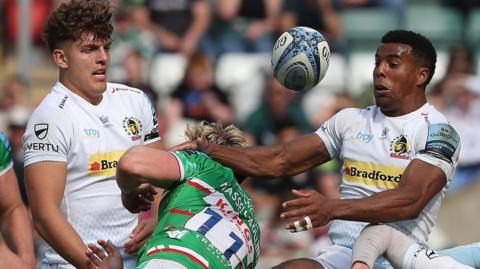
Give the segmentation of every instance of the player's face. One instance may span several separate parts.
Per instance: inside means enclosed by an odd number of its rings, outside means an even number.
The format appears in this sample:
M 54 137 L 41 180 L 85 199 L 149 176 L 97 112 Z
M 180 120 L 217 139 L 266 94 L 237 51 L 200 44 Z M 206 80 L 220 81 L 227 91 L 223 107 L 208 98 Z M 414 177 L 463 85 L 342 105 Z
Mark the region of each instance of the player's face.
M 377 50 L 375 57 L 375 67 L 373 72 L 374 92 L 376 103 L 384 114 L 388 116 L 399 116 L 413 111 L 418 108 L 419 100 L 423 94 L 423 90 L 419 88 L 419 69 L 416 64 L 415 59 L 413 55 L 411 46 L 397 43 L 383 43 Z
M 93 34 L 86 34 L 84 38 L 76 42 L 68 41 L 62 44 L 60 51 L 63 53 L 63 61 L 58 61 L 55 54 L 57 50 L 54 53 L 54 57 L 60 69 L 60 81 L 69 89 L 94 104 L 98 103 L 101 99 L 103 93 L 106 89 L 108 70 L 110 59 L 109 47 L 111 42 L 108 40 L 94 40 Z

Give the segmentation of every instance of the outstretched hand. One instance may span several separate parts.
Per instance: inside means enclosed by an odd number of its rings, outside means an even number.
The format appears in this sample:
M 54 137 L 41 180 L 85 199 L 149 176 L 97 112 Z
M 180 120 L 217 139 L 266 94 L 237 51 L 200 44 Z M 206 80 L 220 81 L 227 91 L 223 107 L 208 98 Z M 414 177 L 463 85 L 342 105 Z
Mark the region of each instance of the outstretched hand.
M 121 197 L 123 206 L 132 213 L 137 213 L 141 211 L 148 211 L 151 207 L 157 193 L 158 193 L 153 186 L 148 183 L 143 183 L 136 188 L 134 192 L 126 193 L 122 192 Z
M 324 195 L 312 190 L 292 190 L 292 192 L 297 198 L 284 202 L 282 205 L 286 211 L 279 216 L 283 219 L 292 220 L 284 227 L 292 232 L 298 232 L 326 225 L 330 221 L 332 217 L 331 213 L 333 208 L 329 204 L 330 199 L 326 198 Z
M 88 268 L 93 269 L 123 269 L 123 262 L 120 253 L 110 240 L 107 241 L 103 240 L 98 240 L 98 244 L 102 246 L 103 250 L 96 245 L 92 243 L 88 244 L 89 250 L 86 251 L 86 254 L 89 259 Z

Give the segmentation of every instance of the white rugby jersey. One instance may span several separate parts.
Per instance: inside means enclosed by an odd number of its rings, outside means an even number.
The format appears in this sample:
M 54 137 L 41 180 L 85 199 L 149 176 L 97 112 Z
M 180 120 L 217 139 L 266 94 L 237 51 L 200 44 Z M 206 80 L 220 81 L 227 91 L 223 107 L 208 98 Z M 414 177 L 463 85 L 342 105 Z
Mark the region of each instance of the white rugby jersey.
M 348 199 L 363 198 L 379 192 L 398 187 L 403 173 L 405 169 L 412 159 L 418 159 L 439 167 L 445 172 L 448 183 L 445 188 L 430 201 L 416 219 L 402 221 L 388 224 L 407 235 L 420 244 L 424 244 L 435 222 L 440 205 L 453 174 L 458 158 L 460 147 L 458 134 L 449 124 L 445 117 L 431 105 L 427 103 L 417 110 L 408 114 L 397 117 L 386 117 L 377 106 L 371 106 L 364 109 L 350 108 L 341 111 L 321 126 L 316 132 L 325 143 L 332 158 L 339 157 L 343 163 L 342 170 L 342 182 L 340 186 L 341 199 Z M 330 226 L 329 235 L 334 244 L 352 248 L 355 240 L 366 223 L 338 220 L 334 220 Z
M 92 243 L 99 239 L 110 239 L 122 251 L 126 268 L 134 268 L 136 258 L 130 257 L 123 252 L 123 244 L 128 240 L 128 236 L 137 224 L 137 216 L 129 212 L 122 206 L 120 192 L 115 179 L 117 162 L 123 153 L 129 148 L 135 145 L 148 144 L 159 140 L 158 127 L 154 109 L 149 100 L 141 90 L 118 84 L 108 83 L 101 102 L 97 105 L 93 105 L 57 82 L 49 93 L 33 113 L 28 123 L 24 137 L 25 167 L 34 163 L 45 161 L 66 162 L 68 171 L 65 189 L 60 210 L 78 233 L 85 243 Z M 46 253 L 46 262 L 53 264 L 58 263 L 67 263 L 50 247 Z

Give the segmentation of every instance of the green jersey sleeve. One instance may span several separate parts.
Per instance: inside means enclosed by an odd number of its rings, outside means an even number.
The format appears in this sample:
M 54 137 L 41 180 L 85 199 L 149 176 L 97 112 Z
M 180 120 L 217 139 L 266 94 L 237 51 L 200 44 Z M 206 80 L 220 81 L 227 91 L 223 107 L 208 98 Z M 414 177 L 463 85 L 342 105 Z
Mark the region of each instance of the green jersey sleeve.
M 187 181 L 194 178 L 200 178 L 214 188 L 226 182 L 231 183 L 237 182 L 233 172 L 230 168 L 225 167 L 213 160 L 206 154 L 202 152 L 196 151 L 188 150 L 186 151 L 177 151 L 173 153 L 179 162 L 181 175 L 180 181 Z
M 0 131 L 0 175 L 2 175 L 13 165 L 11 153 L 11 147 L 9 142 L 7 138 L 4 133 Z

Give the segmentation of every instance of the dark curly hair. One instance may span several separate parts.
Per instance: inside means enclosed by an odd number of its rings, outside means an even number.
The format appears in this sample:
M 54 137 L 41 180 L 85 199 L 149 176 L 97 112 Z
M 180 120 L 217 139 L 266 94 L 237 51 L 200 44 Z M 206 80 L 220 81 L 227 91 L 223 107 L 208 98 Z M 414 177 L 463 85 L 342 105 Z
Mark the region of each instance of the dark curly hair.
M 113 29 L 112 21 L 113 17 L 114 9 L 109 0 L 72 0 L 62 3 L 59 7 L 52 12 L 44 26 L 43 33 L 43 38 L 52 53 L 62 41 L 77 41 L 82 39 L 87 34 L 93 34 L 95 40 L 111 40 Z
M 429 69 L 429 76 L 426 81 L 425 85 L 428 85 L 432 78 L 435 72 L 437 56 L 436 51 L 429 39 L 418 33 L 412 31 L 406 30 L 393 30 L 388 32 L 382 37 L 381 42 L 384 43 L 398 43 L 408 45 L 412 47 L 412 51 L 419 64 Z

